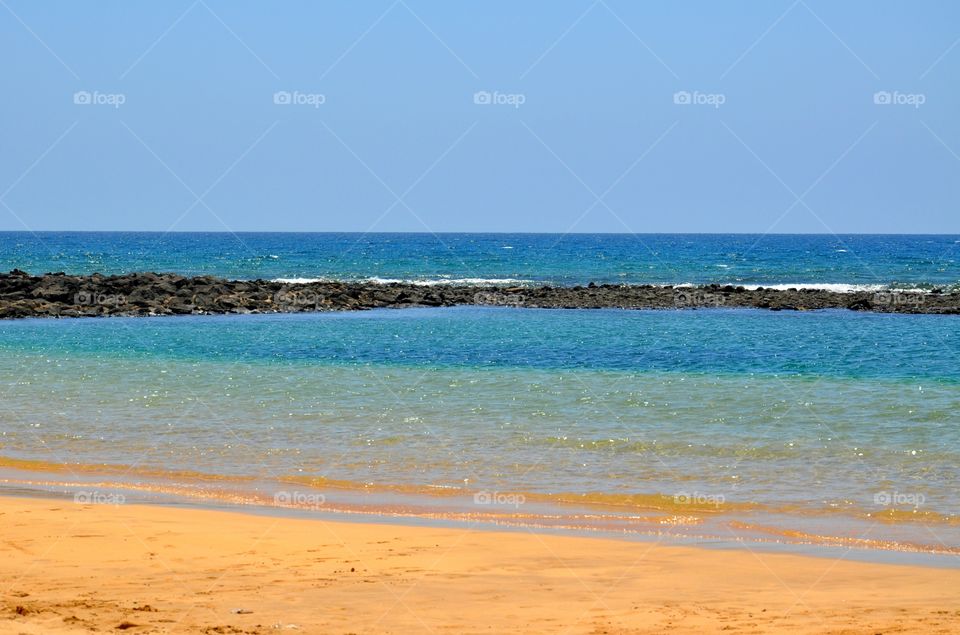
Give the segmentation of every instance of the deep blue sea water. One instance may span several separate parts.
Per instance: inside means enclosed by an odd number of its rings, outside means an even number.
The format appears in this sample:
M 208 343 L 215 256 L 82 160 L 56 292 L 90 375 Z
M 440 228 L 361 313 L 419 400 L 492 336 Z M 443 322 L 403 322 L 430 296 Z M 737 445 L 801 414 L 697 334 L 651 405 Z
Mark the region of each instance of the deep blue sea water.
M 731 536 L 880 547 L 892 542 L 927 550 L 960 549 L 960 324 L 958 316 L 872 314 L 845 311 L 783 312 L 725 309 L 690 311 L 542 310 L 499 306 L 312 314 L 1 321 L 0 330 L 0 472 L 9 468 L 14 482 L 43 487 L 107 478 L 140 486 L 160 474 L 171 491 L 211 494 L 211 483 L 185 474 L 213 475 L 241 490 L 251 478 L 265 497 L 292 482 L 316 492 L 332 482 L 361 491 L 381 506 L 441 492 L 444 510 L 458 509 L 472 519 L 497 511 L 496 522 L 608 526 L 627 531 L 674 532 L 711 540 Z M 409 279 L 423 282 L 491 280 L 575 284 L 584 282 L 869 285 L 948 287 L 958 282 L 957 236 L 721 236 L 240 234 L 7 234 L 0 234 L 1 268 L 81 273 L 155 270 L 249 278 Z M 475 506 L 472 495 L 481 491 L 528 497 L 529 506 Z M 574 517 L 534 506 L 572 500 L 591 509 Z M 42 478 L 23 479 L 18 460 L 51 470 Z
M 569 285 L 591 282 L 641 284 L 721 283 L 773 286 L 878 285 L 908 288 L 952 287 L 960 281 L 960 236 L 890 235 L 830 235 L 554 234 L 507 234 L 209 233 L 98 233 L 64 232 L 44 233 L 0 232 L 0 271 L 18 267 L 32 273 L 63 271 L 70 273 L 160 271 L 194 275 L 206 274 L 243 279 L 311 279 L 453 281 Z

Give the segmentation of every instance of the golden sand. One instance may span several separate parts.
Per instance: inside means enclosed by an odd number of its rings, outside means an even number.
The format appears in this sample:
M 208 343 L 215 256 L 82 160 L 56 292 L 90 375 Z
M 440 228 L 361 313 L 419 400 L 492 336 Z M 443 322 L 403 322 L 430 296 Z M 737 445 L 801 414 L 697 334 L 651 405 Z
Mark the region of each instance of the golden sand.
M 901 633 L 960 633 L 960 570 L 873 564 L 736 549 L 712 550 L 593 538 L 295 519 L 216 511 L 137 505 L 79 505 L 67 500 L 0 498 L 0 633 L 85 633 L 89 632 L 182 633 L 656 633 L 668 632 Z

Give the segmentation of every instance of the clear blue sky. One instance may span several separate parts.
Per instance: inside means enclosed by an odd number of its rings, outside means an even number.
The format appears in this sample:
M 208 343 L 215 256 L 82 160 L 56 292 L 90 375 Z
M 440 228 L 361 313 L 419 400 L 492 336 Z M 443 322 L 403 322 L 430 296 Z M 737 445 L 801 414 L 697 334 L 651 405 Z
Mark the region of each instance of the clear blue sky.
M 960 232 L 960 2 L 790 1 L 761 2 L 497 1 L 384 0 L 329 2 L 3 0 L 0 4 L 0 149 L 0 229 L 378 231 Z M 490 103 L 474 103 L 478 91 L 491 92 Z

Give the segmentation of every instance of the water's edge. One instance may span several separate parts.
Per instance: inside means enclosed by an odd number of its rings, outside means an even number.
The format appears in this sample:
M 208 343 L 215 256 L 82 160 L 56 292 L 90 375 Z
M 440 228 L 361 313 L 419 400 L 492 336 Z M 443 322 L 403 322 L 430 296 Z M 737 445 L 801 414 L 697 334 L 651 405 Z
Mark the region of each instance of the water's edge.
M 868 540 L 857 542 L 834 536 L 773 531 L 736 522 L 704 525 L 694 520 L 688 528 L 674 516 L 631 515 L 619 523 L 589 522 L 594 515 L 590 510 L 566 505 L 539 509 L 536 515 L 492 511 L 487 513 L 465 513 L 454 506 L 418 505 L 414 502 L 378 498 L 368 502 L 359 497 L 342 498 L 333 493 L 338 488 L 326 489 L 327 494 L 334 494 L 328 501 L 314 489 L 285 491 L 289 499 L 266 498 L 256 485 L 243 490 L 215 489 L 169 488 L 152 484 L 118 481 L 43 480 L 40 473 L 20 472 L 24 479 L 10 477 L 12 471 L 5 471 L 6 478 L 0 478 L 0 497 L 66 501 L 83 506 L 149 505 L 180 509 L 195 509 L 330 522 L 446 528 L 496 532 L 559 535 L 659 544 L 665 546 L 728 550 L 736 549 L 834 559 L 839 558 L 863 562 L 941 568 L 957 568 L 957 551 L 932 545 L 923 546 L 892 541 Z M 319 496 L 324 502 L 318 505 L 306 497 Z M 548 508 L 554 513 L 543 515 Z

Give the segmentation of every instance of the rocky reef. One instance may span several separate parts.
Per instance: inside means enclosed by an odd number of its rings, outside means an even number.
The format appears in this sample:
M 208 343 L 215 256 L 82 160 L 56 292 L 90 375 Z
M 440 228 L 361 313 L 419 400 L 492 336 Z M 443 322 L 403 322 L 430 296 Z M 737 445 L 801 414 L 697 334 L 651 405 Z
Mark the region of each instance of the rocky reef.
M 484 305 L 548 308 L 585 308 L 682 309 L 751 307 L 776 311 L 785 310 L 844 309 L 892 313 L 960 314 L 960 293 L 935 289 L 926 293 L 887 291 L 842 293 L 833 291 L 806 289 L 747 289 L 743 287 L 711 285 L 688 287 L 592 284 L 572 287 L 480 287 L 474 286 L 323 282 L 292 284 L 262 280 L 238 281 L 206 276 L 188 277 L 167 273 L 135 273 L 109 276 L 97 274 L 80 276 L 52 273 L 36 276 L 16 270 L 0 275 L 0 318 L 189 315 L 328 311 L 427 306 Z

